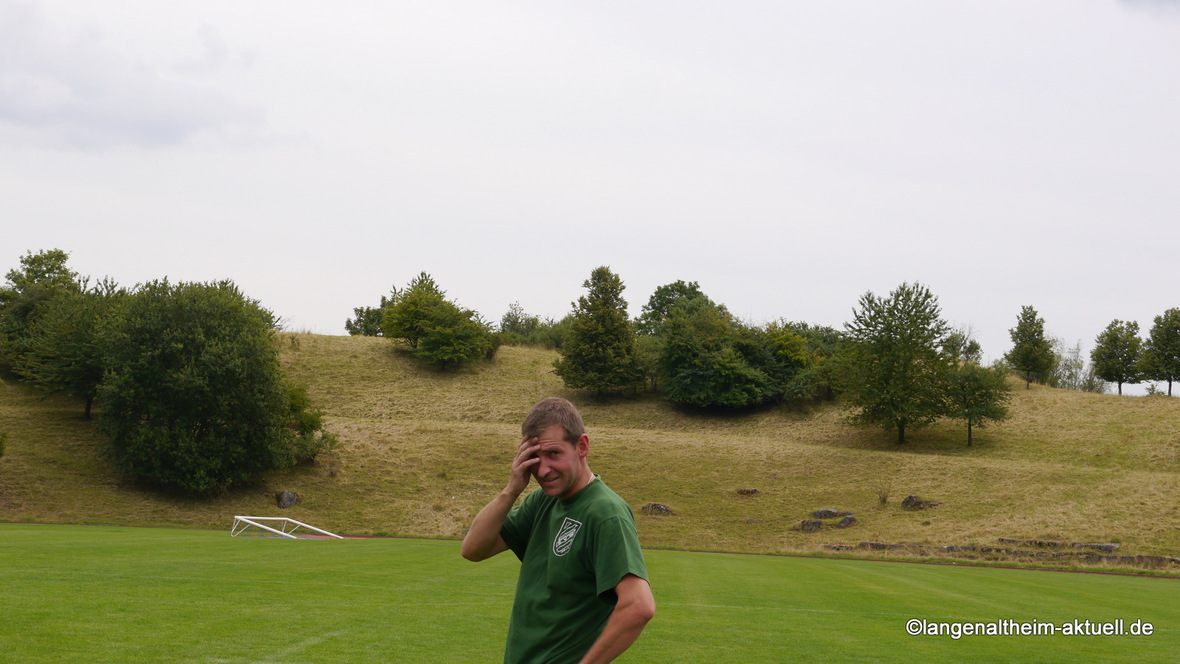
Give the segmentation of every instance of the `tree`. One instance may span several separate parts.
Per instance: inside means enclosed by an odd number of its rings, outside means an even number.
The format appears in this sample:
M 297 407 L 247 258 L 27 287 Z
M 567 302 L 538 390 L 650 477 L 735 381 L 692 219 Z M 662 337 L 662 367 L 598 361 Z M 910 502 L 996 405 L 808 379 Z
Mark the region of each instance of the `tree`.
M 969 327 L 956 329 L 949 333 L 943 343 L 943 348 L 950 357 L 961 362 L 979 364 L 982 357 L 982 348 L 978 341 L 973 338 L 973 332 Z
M 859 408 L 857 420 L 896 429 L 898 444 L 905 443 L 905 430 L 929 425 L 944 412 L 944 385 L 951 363 L 941 349 L 949 329 L 941 317 L 937 298 L 922 284 L 903 283 L 884 300 L 869 292 L 862 296 L 852 321 L 846 324 L 849 341 L 842 362 L 842 385 L 853 406 Z
M 43 304 L 41 312 L 29 327 L 26 337 L 25 351 L 13 366 L 19 375 L 50 392 L 61 393 L 85 400 L 84 417 L 90 420 L 92 407 L 105 371 L 102 343 L 102 329 L 118 303 L 127 294 L 112 281 L 104 280 L 91 289 L 84 286 L 80 291 L 65 290 Z
M 354 307 L 354 317 L 345 321 L 345 329 L 352 336 L 384 336 L 381 326 L 385 310 L 389 305 L 391 299 L 381 295 L 380 305 L 376 307 Z M 395 297 L 397 291 L 394 289 Z
M 735 346 L 750 366 L 764 374 L 772 386 L 771 393 L 773 398 L 786 401 L 813 397 L 813 386 L 810 382 L 810 375 L 803 378 L 803 373 L 815 360 L 808 351 L 808 341 L 788 324 L 778 321 L 762 327 L 737 326 Z
M 1036 310 L 1031 306 L 1024 306 L 1018 318 L 1017 326 L 1009 330 L 1014 346 L 1004 357 L 1014 370 L 1025 372 L 1026 389 L 1030 389 L 1033 373 L 1043 377 L 1052 367 L 1054 360 L 1050 341 L 1044 335 L 1044 320 L 1038 317 Z
M 814 325 L 803 322 L 789 322 L 783 321 L 777 324 L 793 332 L 803 339 L 806 360 L 794 375 L 785 397 L 790 398 L 811 398 L 823 401 L 835 399 L 836 395 L 836 363 L 832 360 L 837 357 L 846 341 L 844 333 L 831 327 Z
M 636 358 L 636 336 L 627 314 L 627 302 L 622 298 L 623 281 L 605 266 L 594 269 L 582 286 L 588 290 L 574 305 L 573 319 L 559 351 L 561 356 L 554 362 L 555 372 L 569 388 L 590 390 L 596 393 L 605 393 L 636 384 L 644 378 Z
M 643 306 L 641 314 L 635 323 L 637 333 L 641 335 L 651 335 L 658 336 L 664 334 L 667 320 L 673 308 L 678 302 L 695 298 L 704 298 L 710 304 L 718 307 L 724 312 L 724 306 L 713 303 L 701 290 L 697 282 L 686 282 L 680 280 L 675 282 L 657 287 L 649 299 L 648 303 Z
M 666 345 L 666 335 L 642 335 L 637 337 L 636 360 L 642 374 L 651 390 L 658 390 L 660 386 L 661 369 L 660 360 Z
M 147 283 L 128 297 L 113 318 L 103 343 L 106 373 L 98 393 L 103 406 L 98 429 L 109 437 L 114 459 L 130 476 L 193 493 L 215 492 L 247 480 L 260 471 L 288 466 L 312 458 L 318 447 L 307 444 L 300 408 L 281 376 L 273 335 L 275 320 L 270 312 L 246 297 L 230 282 L 172 284 L 165 280 Z
M 1010 415 L 1006 405 L 1011 395 L 1011 387 L 1008 382 L 1008 368 L 1002 365 L 985 368 L 972 361 L 965 361 L 951 369 L 947 386 L 947 404 L 946 415 L 952 418 L 963 420 L 967 426 L 967 444 L 971 447 L 973 427 L 984 427 L 987 422 L 1007 419 Z
M 1097 337 L 1095 349 L 1091 352 L 1091 359 L 1096 374 L 1104 380 L 1118 384 L 1118 395 L 1122 394 L 1121 390 L 1123 383 L 1132 384 L 1141 382 L 1142 378 L 1139 367 L 1142 342 L 1138 335 L 1139 327 L 1137 322 L 1132 321 L 1124 322 L 1116 319 Z
M 514 340 L 525 341 L 535 334 L 541 326 L 540 317 L 527 314 L 518 302 L 514 302 L 509 305 L 509 309 L 502 317 L 500 323 L 500 332 L 510 335 Z
M 1151 380 L 1162 380 L 1168 383 L 1168 396 L 1172 396 L 1172 383 L 1180 379 L 1180 309 L 1172 308 L 1161 315 L 1155 317 L 1143 354 L 1145 377 Z
M 424 334 L 433 310 L 440 304 L 446 301 L 445 294 L 427 273 L 423 272 L 413 279 L 404 290 L 399 291 L 395 289 L 384 310 L 382 321 L 382 330 L 385 337 L 393 339 L 402 338 L 408 343 L 411 350 L 416 349 L 419 341 Z
M 26 350 L 29 329 L 47 303 L 60 293 L 78 292 L 81 288 L 78 274 L 67 267 L 68 253 L 58 249 L 40 251 L 36 253 L 28 252 L 20 260 L 21 268 L 7 272 L 5 286 L 0 288 L 0 361 L 12 367 Z

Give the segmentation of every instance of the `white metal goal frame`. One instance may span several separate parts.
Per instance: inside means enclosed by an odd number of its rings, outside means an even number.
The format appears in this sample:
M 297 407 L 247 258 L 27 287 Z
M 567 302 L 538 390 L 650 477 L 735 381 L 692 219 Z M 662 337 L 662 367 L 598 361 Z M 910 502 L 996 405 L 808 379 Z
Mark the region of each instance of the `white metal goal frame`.
M 231 536 L 237 536 L 246 532 L 251 526 L 278 536 L 291 539 L 301 539 L 301 537 L 295 534 L 300 528 L 331 538 L 344 539 L 343 537 L 327 531 L 287 517 L 235 516 L 231 531 Z M 278 528 L 266 525 L 261 522 L 268 522 L 276 524 Z

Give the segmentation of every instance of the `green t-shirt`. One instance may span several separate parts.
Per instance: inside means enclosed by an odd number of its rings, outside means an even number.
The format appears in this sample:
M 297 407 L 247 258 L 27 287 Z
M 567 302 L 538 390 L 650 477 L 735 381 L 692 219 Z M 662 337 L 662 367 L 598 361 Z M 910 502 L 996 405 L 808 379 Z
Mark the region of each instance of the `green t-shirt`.
M 522 562 L 508 633 L 504 662 L 511 664 L 578 662 L 604 629 L 617 600 L 614 588 L 629 573 L 647 580 L 647 573 L 636 531 L 634 517 L 626 502 L 597 478 L 565 502 L 534 489 L 507 517 L 499 534 Z

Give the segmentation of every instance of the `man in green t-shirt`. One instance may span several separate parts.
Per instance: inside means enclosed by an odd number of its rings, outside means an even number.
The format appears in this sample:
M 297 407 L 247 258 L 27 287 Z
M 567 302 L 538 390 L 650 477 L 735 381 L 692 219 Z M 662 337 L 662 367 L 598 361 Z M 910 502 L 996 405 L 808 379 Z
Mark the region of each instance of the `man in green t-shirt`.
M 590 471 L 587 461 L 589 443 L 579 411 L 565 399 L 548 398 L 535 405 L 522 424 L 522 436 L 506 488 L 478 513 L 462 543 L 462 556 L 477 562 L 511 549 L 522 562 L 510 621 L 504 661 L 511 664 L 529 663 L 610 662 L 632 645 L 654 614 L 655 606 L 631 510 L 625 502 Z M 532 478 L 536 478 L 540 488 L 527 495 L 518 507 L 513 506 Z

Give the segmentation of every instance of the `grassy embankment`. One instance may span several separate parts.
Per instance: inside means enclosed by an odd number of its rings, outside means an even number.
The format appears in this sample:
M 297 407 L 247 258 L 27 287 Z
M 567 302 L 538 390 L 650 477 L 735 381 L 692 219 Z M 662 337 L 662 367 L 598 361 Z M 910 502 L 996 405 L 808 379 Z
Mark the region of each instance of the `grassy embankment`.
M 282 363 L 291 376 L 308 383 L 313 400 L 326 411 L 328 428 L 339 435 L 338 472 L 331 476 L 323 462 L 265 476 L 255 485 L 207 500 L 166 495 L 124 482 L 103 455 L 103 441 L 80 416 L 81 404 L 43 396 L 9 380 L 0 385 L 0 432 L 8 432 L 7 454 L 0 458 L 0 520 L 178 525 L 228 529 L 234 514 L 278 515 L 273 492 L 287 488 L 301 495 L 300 505 L 280 513 L 338 532 L 458 536 L 480 507 L 503 486 L 523 415 L 537 399 L 556 393 L 580 404 L 591 438 L 591 467 L 632 504 L 646 546 L 754 552 L 815 552 L 827 545 L 865 542 L 997 546 L 999 538 L 1121 543 L 1117 553 L 1178 556 L 1180 547 L 1180 399 L 1094 395 L 1014 383 L 1013 419 L 975 432 L 975 446 L 967 447 L 964 427 L 952 422 L 914 433 L 905 446 L 897 446 L 891 433 L 847 425 L 841 407 L 829 405 L 802 412 L 785 408 L 725 417 L 683 412 L 654 397 L 600 401 L 565 389 L 551 371 L 553 351 L 503 347 L 496 360 L 459 373 L 436 373 L 393 351 L 387 339 L 281 334 Z M 859 522 L 849 529 L 802 533 L 791 527 L 822 506 L 854 511 Z M 903 510 L 899 503 L 909 493 L 942 503 L 931 510 Z M 652 501 L 670 506 L 672 517 L 644 516 L 639 509 Z M 887 490 L 887 505 L 877 500 Z

